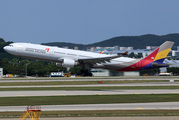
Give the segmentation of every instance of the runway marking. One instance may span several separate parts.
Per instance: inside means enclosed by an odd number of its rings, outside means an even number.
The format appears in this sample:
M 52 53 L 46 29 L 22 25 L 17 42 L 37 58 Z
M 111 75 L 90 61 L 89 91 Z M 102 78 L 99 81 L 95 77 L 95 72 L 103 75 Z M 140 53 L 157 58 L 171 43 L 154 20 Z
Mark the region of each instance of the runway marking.
M 142 94 L 140 93 L 132 93 L 135 94 Z
M 136 108 L 142 110 L 144 109 L 142 108 Z
M 119 86 L 121 85 L 117 85 L 115 86 Z
M 171 92 L 174 93 L 179 93 L 179 92 Z
M 19 96 L 27 96 L 25 95 L 16 95 Z
M 55 86 L 53 87 L 57 87 L 59 86 Z

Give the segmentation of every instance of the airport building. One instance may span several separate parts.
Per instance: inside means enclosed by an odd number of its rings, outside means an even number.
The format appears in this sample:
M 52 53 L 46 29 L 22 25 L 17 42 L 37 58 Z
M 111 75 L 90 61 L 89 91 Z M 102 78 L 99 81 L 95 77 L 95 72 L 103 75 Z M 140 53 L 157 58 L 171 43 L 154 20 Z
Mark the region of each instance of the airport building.
M 113 47 L 98 47 L 100 46 L 96 47 L 88 47 L 87 50 L 88 51 L 99 53 L 102 51 L 104 51 L 104 54 L 117 55 L 119 55 L 127 51 L 128 51 L 128 55 L 129 54 L 133 52 L 134 54 L 141 55 L 144 57 L 148 56 L 151 53 L 159 46 L 146 46 L 146 49 L 133 49 L 133 47 L 125 47 L 116 45 Z M 179 57 L 179 46 L 174 46 L 170 52 L 168 56 L 175 57 L 173 56 Z
M 3 77 L 3 68 L 0 68 L 0 77 Z

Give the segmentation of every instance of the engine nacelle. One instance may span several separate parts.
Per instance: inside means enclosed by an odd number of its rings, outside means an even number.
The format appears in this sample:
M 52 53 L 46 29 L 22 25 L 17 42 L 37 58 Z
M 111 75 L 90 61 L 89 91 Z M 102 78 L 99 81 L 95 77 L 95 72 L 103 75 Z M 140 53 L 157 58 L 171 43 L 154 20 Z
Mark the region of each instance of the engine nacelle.
M 62 65 L 64 67 L 68 67 L 73 68 L 75 64 L 75 61 L 70 59 L 64 59 Z
M 56 63 L 56 66 L 61 67 L 73 68 L 76 64 L 74 60 L 70 59 L 64 59 L 62 63 Z

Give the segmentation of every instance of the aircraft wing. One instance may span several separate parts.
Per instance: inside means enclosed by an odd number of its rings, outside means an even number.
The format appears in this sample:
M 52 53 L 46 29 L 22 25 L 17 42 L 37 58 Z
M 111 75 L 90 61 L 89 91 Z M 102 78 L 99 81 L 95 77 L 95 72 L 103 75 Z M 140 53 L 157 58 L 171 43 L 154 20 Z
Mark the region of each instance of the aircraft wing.
M 88 63 L 92 64 L 103 63 L 110 62 L 110 60 L 120 57 L 122 57 L 122 56 L 127 54 L 129 52 L 124 52 L 126 53 L 122 53 L 121 55 L 114 56 L 102 57 L 88 58 L 81 58 L 77 60 L 81 63 Z

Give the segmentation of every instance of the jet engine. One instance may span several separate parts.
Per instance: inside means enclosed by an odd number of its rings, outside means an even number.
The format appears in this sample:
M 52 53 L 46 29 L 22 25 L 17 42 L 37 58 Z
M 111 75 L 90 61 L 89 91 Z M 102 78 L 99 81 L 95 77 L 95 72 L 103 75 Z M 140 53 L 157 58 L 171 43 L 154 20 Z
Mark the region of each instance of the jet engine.
M 63 62 L 61 63 L 56 63 L 56 66 L 61 67 L 73 68 L 76 64 L 76 62 L 74 60 L 70 59 L 63 59 Z

